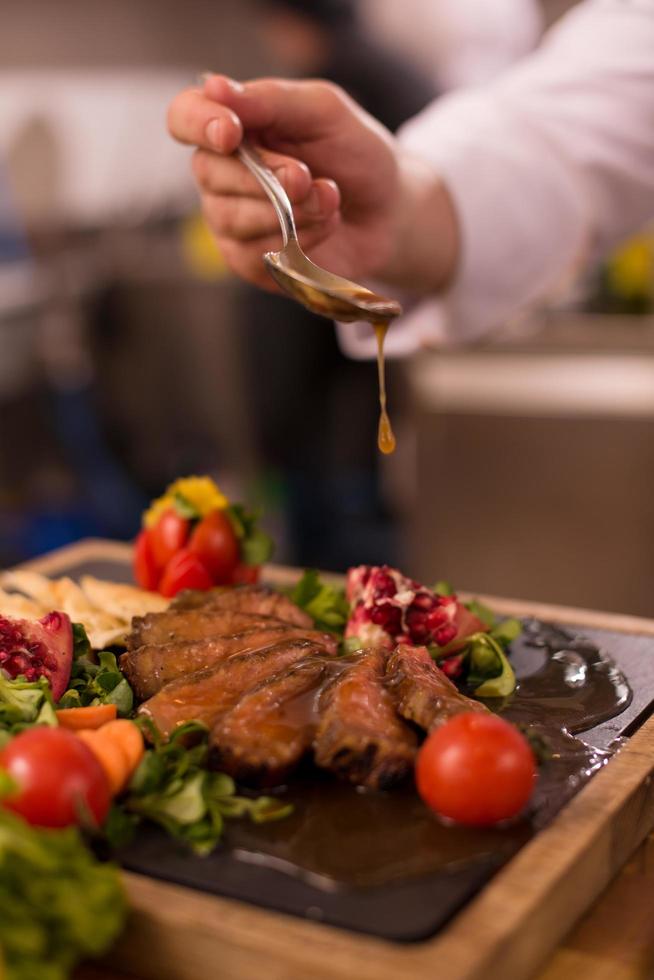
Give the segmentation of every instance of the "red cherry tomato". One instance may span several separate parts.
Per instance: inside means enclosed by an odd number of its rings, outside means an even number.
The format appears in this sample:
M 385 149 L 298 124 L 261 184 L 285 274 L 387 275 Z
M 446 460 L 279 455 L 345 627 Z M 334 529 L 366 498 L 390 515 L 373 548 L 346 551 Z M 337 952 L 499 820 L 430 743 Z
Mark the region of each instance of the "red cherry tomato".
M 133 566 L 135 580 L 141 588 L 156 592 L 159 579 L 159 573 L 154 560 L 150 542 L 150 532 L 144 528 L 137 536 L 135 543 Z
M 36 727 L 25 731 L 11 739 L 0 753 L 0 767 L 6 771 L 18 785 L 18 791 L 2 799 L 2 805 L 14 811 L 34 826 L 58 828 L 93 820 L 98 826 L 105 820 L 110 804 L 110 793 L 108 783 L 100 764 L 91 751 L 74 733 L 61 728 Z
M 230 578 L 231 584 L 236 585 L 255 584 L 259 581 L 261 565 L 249 565 L 239 562 L 232 571 Z
M 443 817 L 471 826 L 489 826 L 518 814 L 526 805 L 533 790 L 537 774 L 534 756 L 526 740 L 515 727 L 495 715 L 470 712 L 457 715 L 430 735 L 419 752 L 416 768 L 416 780 L 418 791 L 425 803 Z
M 214 510 L 202 519 L 193 531 L 189 543 L 189 549 L 200 558 L 203 564 L 212 576 L 215 584 L 226 584 L 230 583 L 232 573 L 239 561 L 239 543 L 229 518 L 223 511 Z
M 155 564 L 159 570 L 163 569 L 174 555 L 186 544 L 189 532 L 190 522 L 178 514 L 174 508 L 169 508 L 162 515 L 154 526 L 149 529 L 151 551 Z
M 208 590 L 214 585 L 214 581 L 204 565 L 198 556 L 185 547 L 172 557 L 166 566 L 159 587 L 160 593 L 166 597 L 172 597 L 182 590 L 190 589 L 197 590 Z

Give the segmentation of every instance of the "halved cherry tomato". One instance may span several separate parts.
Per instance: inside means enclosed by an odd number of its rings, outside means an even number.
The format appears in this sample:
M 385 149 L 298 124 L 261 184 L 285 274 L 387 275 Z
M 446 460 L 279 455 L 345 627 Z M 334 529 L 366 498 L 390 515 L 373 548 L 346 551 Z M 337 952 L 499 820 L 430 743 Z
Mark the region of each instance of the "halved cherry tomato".
M 249 565 L 239 562 L 233 570 L 230 577 L 230 582 L 234 585 L 255 584 L 259 581 L 261 565 Z
M 214 510 L 204 517 L 193 530 L 189 543 L 189 550 L 197 555 L 213 578 L 214 584 L 229 584 L 233 572 L 239 561 L 239 543 L 228 516 L 222 510 Z
M 147 529 L 143 529 L 137 536 L 135 542 L 133 566 L 135 580 L 141 588 L 151 591 L 156 591 L 159 579 L 159 574 L 151 547 L 150 534 Z
M 526 806 L 534 787 L 537 775 L 535 759 L 528 742 L 514 726 L 495 715 L 467 712 L 451 719 L 430 735 L 419 752 L 416 767 L 416 780 L 418 791 L 424 802 L 442 816 L 468 826 L 489 826 L 516 815 Z
M 186 544 L 189 532 L 190 522 L 178 514 L 174 508 L 169 508 L 162 515 L 154 526 L 148 530 L 151 550 L 155 564 L 159 570 L 163 569 L 174 555 Z
M 166 597 L 171 597 L 185 589 L 205 590 L 209 589 L 214 585 L 214 581 L 199 557 L 191 551 L 189 547 L 184 547 L 172 557 L 166 566 L 159 587 L 160 593 Z
M 84 822 L 90 818 L 99 826 L 105 820 L 110 804 L 109 785 L 101 766 L 89 748 L 73 733 L 60 728 L 41 727 L 26 730 L 10 740 L 0 753 L 0 765 L 17 783 L 19 789 L 2 800 L 2 805 L 22 816 L 28 823 L 42 827 L 63 827 Z

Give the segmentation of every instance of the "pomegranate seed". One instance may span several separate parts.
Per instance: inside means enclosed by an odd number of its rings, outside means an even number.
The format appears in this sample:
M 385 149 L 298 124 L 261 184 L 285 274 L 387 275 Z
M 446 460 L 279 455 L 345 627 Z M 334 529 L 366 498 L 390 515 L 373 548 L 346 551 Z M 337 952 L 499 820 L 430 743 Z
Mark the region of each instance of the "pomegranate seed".
M 437 630 L 449 621 L 447 613 L 443 608 L 437 607 L 430 612 L 427 616 L 427 623 L 431 631 L 435 631 Z
M 418 609 L 426 611 L 430 611 L 436 604 L 434 596 L 426 592 L 420 592 L 415 597 L 412 603 L 412 608 Z
M 396 643 L 410 646 L 414 646 L 416 645 L 413 640 L 412 637 L 405 633 L 406 634 L 399 634 L 396 638 Z
M 393 579 L 387 572 L 382 569 L 376 569 L 371 576 L 371 584 L 374 589 L 374 599 L 376 600 L 385 597 L 393 597 L 396 593 L 396 586 Z
M 461 675 L 463 668 L 463 655 L 461 654 L 444 659 L 439 665 L 444 674 L 451 679 L 455 678 Z
M 452 624 L 448 624 L 439 628 L 434 634 L 434 641 L 440 646 L 445 646 L 453 640 L 457 633 L 457 627 Z
M 372 608 L 370 612 L 370 618 L 372 622 L 382 627 L 385 631 L 391 635 L 395 635 L 401 628 L 401 609 L 386 603 Z
M 430 636 L 431 631 L 428 624 L 428 614 L 419 609 L 410 608 L 406 616 L 406 626 L 414 642 L 421 643 L 428 641 Z

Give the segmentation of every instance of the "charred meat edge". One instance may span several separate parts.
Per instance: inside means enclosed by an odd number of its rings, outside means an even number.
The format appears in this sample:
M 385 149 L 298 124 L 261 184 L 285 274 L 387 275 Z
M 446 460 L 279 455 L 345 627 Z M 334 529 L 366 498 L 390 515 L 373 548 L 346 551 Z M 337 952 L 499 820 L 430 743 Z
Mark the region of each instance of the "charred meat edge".
M 317 764 L 352 782 L 374 789 L 386 788 L 406 777 L 412 769 L 416 751 L 417 736 L 398 716 L 392 700 L 382 681 L 386 652 L 378 648 L 372 648 L 353 656 L 352 661 L 339 676 L 326 686 L 320 700 L 320 719 L 314 745 L 315 757 Z

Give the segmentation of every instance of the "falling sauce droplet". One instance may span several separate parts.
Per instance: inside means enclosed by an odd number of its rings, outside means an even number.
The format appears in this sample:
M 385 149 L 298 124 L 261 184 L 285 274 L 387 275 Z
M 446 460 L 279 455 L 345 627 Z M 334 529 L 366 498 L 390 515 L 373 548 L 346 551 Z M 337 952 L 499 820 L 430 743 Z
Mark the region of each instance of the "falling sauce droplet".
M 378 449 L 385 454 L 392 454 L 396 447 L 396 440 L 391 425 L 386 406 L 386 394 L 384 348 L 384 342 L 388 327 L 388 323 L 375 323 L 373 326 L 377 340 L 377 358 L 379 385 L 380 415 L 378 430 Z

